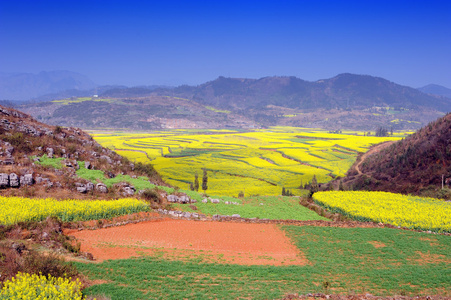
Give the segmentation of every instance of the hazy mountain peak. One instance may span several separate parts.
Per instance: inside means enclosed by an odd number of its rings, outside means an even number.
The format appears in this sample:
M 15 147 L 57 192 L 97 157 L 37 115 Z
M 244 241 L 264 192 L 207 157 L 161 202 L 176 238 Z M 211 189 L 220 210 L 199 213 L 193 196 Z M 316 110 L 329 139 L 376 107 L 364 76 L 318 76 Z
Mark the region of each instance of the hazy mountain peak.
M 29 100 L 46 94 L 55 93 L 70 89 L 77 90 L 85 90 L 94 88 L 96 85 L 94 82 L 84 75 L 74 72 L 62 70 L 55 71 L 43 71 L 37 74 L 29 73 L 4 73 L 0 74 L 0 99 L 5 100 Z
M 429 84 L 425 86 L 417 89 L 421 91 L 421 92 L 435 95 L 442 96 L 446 97 L 451 98 L 451 89 L 448 88 L 440 85 L 434 84 Z

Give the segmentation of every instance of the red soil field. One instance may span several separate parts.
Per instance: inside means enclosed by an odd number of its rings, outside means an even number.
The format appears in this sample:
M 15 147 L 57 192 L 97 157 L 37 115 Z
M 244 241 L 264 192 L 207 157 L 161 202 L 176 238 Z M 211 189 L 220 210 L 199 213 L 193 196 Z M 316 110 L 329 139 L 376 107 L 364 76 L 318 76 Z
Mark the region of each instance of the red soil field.
M 81 251 L 91 253 L 96 261 L 102 261 L 108 259 L 121 259 L 144 255 L 156 256 L 168 259 L 187 260 L 220 263 L 229 263 L 245 265 L 304 265 L 308 263 L 307 259 L 291 242 L 277 225 L 271 224 L 262 224 L 180 220 L 166 218 L 162 219 L 93 230 L 67 230 L 66 234 L 73 236 L 81 243 Z

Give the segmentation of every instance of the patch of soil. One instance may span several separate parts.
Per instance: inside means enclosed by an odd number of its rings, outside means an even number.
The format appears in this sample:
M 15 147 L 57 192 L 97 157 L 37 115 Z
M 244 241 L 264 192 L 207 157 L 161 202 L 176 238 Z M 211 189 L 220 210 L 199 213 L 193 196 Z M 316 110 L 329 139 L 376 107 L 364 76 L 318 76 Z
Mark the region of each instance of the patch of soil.
M 187 220 L 177 220 L 166 218 L 121 226 L 91 230 L 66 230 L 66 234 L 75 237 L 81 244 L 81 251 L 91 253 L 98 262 L 108 259 L 122 259 L 142 255 L 149 255 L 172 259 L 191 260 L 200 260 L 205 262 L 230 263 L 244 265 L 306 265 L 308 261 L 303 254 L 299 251 L 276 225 L 270 224 L 260 224 L 221 222 L 199 222 Z
M 387 246 L 383 243 L 379 241 L 370 241 L 368 242 L 376 248 L 382 248 Z
M 421 265 L 432 264 L 439 264 L 443 263 L 447 264 L 451 264 L 451 259 L 448 259 L 443 255 L 427 253 L 424 253 L 420 251 L 416 251 L 416 255 L 417 254 L 421 257 L 415 260 L 415 261 Z
M 283 300 L 305 299 L 312 300 L 448 300 L 451 298 L 444 296 L 435 295 L 425 296 L 414 296 L 414 297 L 398 295 L 390 296 L 376 296 L 369 294 L 357 294 L 351 295 L 331 294 L 327 294 L 317 293 L 315 294 L 309 294 L 303 295 L 291 294 L 284 297 Z

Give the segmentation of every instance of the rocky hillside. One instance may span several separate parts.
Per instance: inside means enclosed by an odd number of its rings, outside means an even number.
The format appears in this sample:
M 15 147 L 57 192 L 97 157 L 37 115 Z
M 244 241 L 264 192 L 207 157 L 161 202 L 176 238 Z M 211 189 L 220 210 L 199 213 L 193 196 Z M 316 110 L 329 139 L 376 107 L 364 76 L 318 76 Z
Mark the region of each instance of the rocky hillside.
M 114 198 L 133 195 L 137 190 L 130 182 L 141 176 L 145 176 L 153 183 L 163 184 L 162 180 L 150 165 L 134 164 L 112 151 L 102 147 L 97 143 L 85 132 L 77 128 L 63 128 L 59 126 L 51 126 L 38 122 L 28 115 L 16 110 L 0 106 L 0 187 L 2 195 L 33 196 L 49 196 L 55 198 Z
M 449 197 L 447 188 L 451 188 L 451 112 L 402 140 L 367 155 L 353 167 L 344 181 L 349 186 L 359 189 L 375 190 L 421 194 L 431 196 Z M 442 184 L 446 188 L 442 191 Z

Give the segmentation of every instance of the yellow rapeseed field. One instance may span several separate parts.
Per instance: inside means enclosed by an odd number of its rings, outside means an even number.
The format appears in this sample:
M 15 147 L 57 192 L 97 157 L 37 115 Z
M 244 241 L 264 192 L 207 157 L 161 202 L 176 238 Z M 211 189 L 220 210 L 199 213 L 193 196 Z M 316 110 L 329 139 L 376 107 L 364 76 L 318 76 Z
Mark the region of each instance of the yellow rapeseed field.
M 19 272 L 15 277 L 10 280 L 5 282 L 0 292 L 0 299 L 23 300 L 80 300 L 85 299 L 81 293 L 82 283 L 78 280 L 72 281 L 66 278 L 56 278 L 56 277 L 31 274 Z
M 49 198 L 41 199 L 36 199 L 17 197 L 6 197 L 0 196 L 0 207 L 3 207 L 0 211 L 0 224 L 8 225 L 23 221 L 40 221 L 49 216 L 57 216 L 63 221 L 76 221 L 97 219 L 110 218 L 115 216 L 128 214 L 148 210 L 148 205 L 142 201 L 131 198 L 127 198 L 115 200 L 57 200 Z
M 427 198 L 383 192 L 351 191 L 331 191 L 327 192 L 318 192 L 313 195 L 313 199 L 318 203 L 334 211 L 342 213 L 358 220 L 380 222 L 415 229 L 436 231 L 439 232 L 451 232 L 451 203 L 431 198 Z
M 372 145 L 391 140 L 399 140 L 401 135 L 389 137 L 364 136 L 363 132 L 345 132 L 341 134 L 330 133 L 324 130 L 288 127 L 273 127 L 268 129 L 245 132 L 230 130 L 174 130 L 149 133 L 114 133 L 94 132 L 93 137 L 103 146 L 112 149 L 134 161 L 141 162 L 150 162 L 167 183 L 188 190 L 196 172 L 201 176 L 203 167 L 207 169 L 209 176 L 207 192 L 212 195 L 237 196 L 241 190 L 246 195 L 280 195 L 283 187 L 287 188 L 296 194 L 300 185 L 308 183 L 315 174 L 319 182 L 326 182 L 337 176 L 344 176 L 356 159 L 358 152 L 365 152 Z
M 56 277 L 24 273 L 19 272 L 11 280 L 5 281 L 2 288 L 0 291 L 0 299 L 23 300 L 78 300 L 87 299 L 81 294 L 82 283 L 77 278 L 74 282 L 67 278 Z

